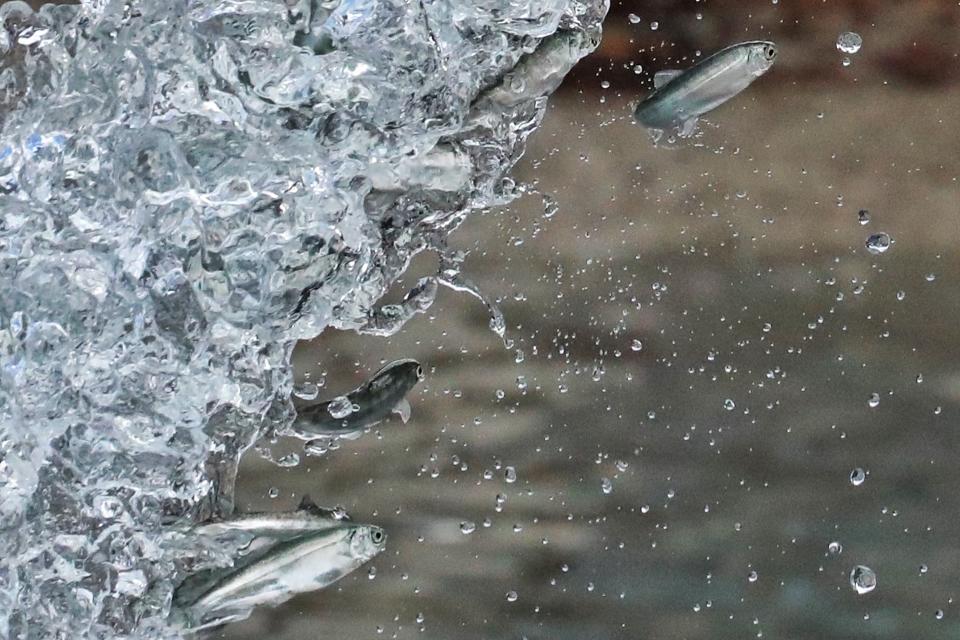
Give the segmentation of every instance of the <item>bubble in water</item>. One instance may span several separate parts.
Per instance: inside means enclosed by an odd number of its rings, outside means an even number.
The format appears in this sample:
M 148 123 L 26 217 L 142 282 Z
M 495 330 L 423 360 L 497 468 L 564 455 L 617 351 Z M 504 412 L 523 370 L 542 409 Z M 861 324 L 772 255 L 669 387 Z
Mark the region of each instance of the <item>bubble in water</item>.
M 652 21 L 650 24 L 650 29 L 654 31 L 658 30 L 659 28 L 659 22 L 657 21 Z
M 874 590 L 877 584 L 877 580 L 876 575 L 872 569 L 863 565 L 857 565 L 850 571 L 849 581 L 852 588 L 859 594 L 865 594 Z
M 842 551 L 842 544 L 838 541 L 831 541 L 828 546 L 828 551 L 830 555 L 839 555 Z
M 123 511 L 123 504 L 119 499 L 114 496 L 109 495 L 95 496 L 93 502 L 93 507 L 103 519 L 113 519 L 119 516 Z
M 865 246 L 870 253 L 876 255 L 886 252 L 889 248 L 892 241 L 888 233 L 881 232 L 870 236 L 866 241 Z
M 748 577 L 748 581 L 752 583 L 757 581 L 758 577 L 758 575 L 757 571 L 753 570 L 749 572 Z
M 870 221 L 870 212 L 866 209 L 861 209 L 858 213 L 858 222 L 862 225 L 867 225 Z
M 350 415 L 354 411 L 352 402 L 345 396 L 338 396 L 329 402 L 328 407 L 328 411 L 334 419 L 341 419 Z
M 517 473 L 515 467 L 511 466 L 507 466 L 504 471 L 504 478 L 507 483 L 512 483 L 516 482 L 517 478 Z
M 726 410 L 731 411 L 735 409 L 735 402 L 731 399 L 727 398 L 724 402 L 724 407 Z
M 460 530 L 464 535 L 468 535 L 474 532 L 477 527 L 475 523 L 471 521 L 465 521 L 460 523 Z
M 518 599 L 518 595 L 516 591 L 511 590 L 507 592 L 506 596 L 506 600 L 509 602 L 514 602 Z
M 634 339 L 631 343 L 631 350 L 635 352 L 641 351 L 643 347 L 642 341 L 638 339 Z
M 848 54 L 854 54 L 858 52 L 862 45 L 862 38 L 858 33 L 852 32 L 844 32 L 839 35 L 836 44 L 837 49 L 842 52 Z
M 876 408 L 880 403 L 880 395 L 876 392 L 870 394 L 868 398 L 868 406 L 871 408 Z
M 865 480 L 866 476 L 865 472 L 862 468 L 858 467 L 850 471 L 850 481 L 854 486 L 858 486 L 862 485 Z
M 628 19 L 631 24 L 637 24 L 641 22 L 641 18 L 637 15 L 633 13 L 628 14 Z
M 934 615 L 937 620 L 942 620 L 944 616 L 944 611 L 941 609 L 937 609 L 939 610 L 936 610 Z

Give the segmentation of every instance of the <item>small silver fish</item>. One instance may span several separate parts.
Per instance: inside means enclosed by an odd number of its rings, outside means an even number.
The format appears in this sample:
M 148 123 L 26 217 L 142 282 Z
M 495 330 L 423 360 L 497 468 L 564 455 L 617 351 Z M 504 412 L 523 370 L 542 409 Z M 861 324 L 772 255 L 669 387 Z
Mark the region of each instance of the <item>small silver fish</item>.
M 745 89 L 756 79 L 770 69 L 777 55 L 777 48 L 774 43 L 766 41 L 751 41 L 730 46 L 716 53 L 684 71 L 668 70 L 657 72 L 654 77 L 655 90 L 635 108 L 634 117 L 641 124 L 652 129 L 666 130 L 677 126 L 681 136 L 686 137 L 693 133 L 699 117 L 727 101 Z
M 424 377 L 421 365 L 416 360 L 406 359 L 387 364 L 365 383 L 345 396 L 356 410 L 341 418 L 335 418 L 330 411 L 333 400 L 300 408 L 292 429 L 298 437 L 314 438 L 320 436 L 340 436 L 357 433 L 384 420 L 393 412 L 399 413 L 404 422 L 409 418 L 410 407 L 404 396 Z
M 344 511 L 337 509 L 326 509 L 315 504 L 309 496 L 304 496 L 297 510 L 292 512 L 267 512 L 238 514 L 225 519 L 202 523 L 191 528 L 190 533 L 207 537 L 214 537 L 236 533 L 241 533 L 274 541 L 280 541 L 341 526 L 348 517 Z
M 236 569 L 226 571 L 210 583 L 210 587 L 196 596 L 196 589 L 189 596 L 180 591 L 175 597 L 176 607 L 174 618 L 182 628 L 197 631 L 246 618 L 255 607 L 265 605 L 276 606 L 299 594 L 321 589 L 334 583 L 380 553 L 384 548 L 385 534 L 378 526 L 357 524 L 342 524 L 335 528 L 300 536 L 289 541 L 277 544 L 256 558 L 246 562 Z

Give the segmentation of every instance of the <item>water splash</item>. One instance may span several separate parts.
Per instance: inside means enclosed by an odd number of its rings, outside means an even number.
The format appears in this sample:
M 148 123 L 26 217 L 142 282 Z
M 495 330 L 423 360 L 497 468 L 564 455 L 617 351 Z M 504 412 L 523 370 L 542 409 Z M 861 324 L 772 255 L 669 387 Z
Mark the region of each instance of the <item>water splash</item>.
M 375 305 L 418 252 L 433 248 L 473 210 L 507 202 L 517 190 L 505 176 L 543 115 L 545 100 L 574 63 L 597 45 L 605 0 L 484 0 L 480 2 L 373 0 L 150 0 L 87 0 L 80 6 L 46 6 L 34 14 L 22 1 L 0 5 L 0 386 L 0 637 L 178 637 L 167 621 L 171 591 L 185 572 L 229 564 L 230 548 L 203 547 L 183 533 L 185 524 L 231 509 L 237 457 L 265 429 L 281 428 L 292 420 L 290 354 L 297 339 L 315 337 L 328 326 L 390 334 L 433 299 L 437 281 L 424 282 L 396 308 Z

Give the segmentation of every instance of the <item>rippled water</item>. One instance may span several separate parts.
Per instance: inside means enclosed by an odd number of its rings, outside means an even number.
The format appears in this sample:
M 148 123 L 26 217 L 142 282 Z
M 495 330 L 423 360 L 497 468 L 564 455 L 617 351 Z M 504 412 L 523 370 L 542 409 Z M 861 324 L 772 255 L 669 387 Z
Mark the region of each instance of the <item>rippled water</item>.
M 459 273 L 462 256 L 445 248 L 445 237 L 471 211 L 511 200 L 520 190 L 505 176 L 542 116 L 546 98 L 574 63 L 597 45 L 604 1 L 550 0 L 461 2 L 381 0 L 214 0 L 130 2 L 89 0 L 78 7 L 46 7 L 34 14 L 20 1 L 0 5 L 0 377 L 0 635 L 7 637 L 173 637 L 166 621 L 172 590 L 184 571 L 228 564 L 231 549 L 202 548 L 182 531 L 183 524 L 231 510 L 237 455 L 259 438 L 284 433 L 292 418 L 290 357 L 295 342 L 334 327 L 387 336 L 430 306 L 439 284 L 482 297 L 497 333 L 505 327 L 496 308 Z M 436 251 L 440 267 L 397 305 L 378 306 L 378 301 L 416 254 Z

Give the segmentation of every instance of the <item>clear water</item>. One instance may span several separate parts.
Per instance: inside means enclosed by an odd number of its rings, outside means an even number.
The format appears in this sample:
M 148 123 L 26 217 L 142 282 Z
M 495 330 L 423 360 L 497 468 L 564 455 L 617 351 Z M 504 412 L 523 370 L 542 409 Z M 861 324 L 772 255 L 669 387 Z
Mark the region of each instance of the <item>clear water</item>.
M 283 433 L 292 418 L 290 357 L 295 342 L 334 327 L 387 336 L 431 304 L 439 284 L 481 295 L 458 271 L 463 257 L 445 249 L 445 237 L 472 211 L 508 201 L 523 190 L 505 176 L 543 115 L 546 98 L 576 61 L 598 45 L 603 0 L 485 0 L 476 2 L 375 0 L 153 0 L 149 2 L 89 0 L 78 7 L 48 6 L 34 14 L 20 1 L 0 5 L 0 585 L 0 636 L 26 638 L 120 637 L 163 638 L 180 635 L 167 621 L 172 591 L 184 572 L 228 564 L 231 549 L 203 547 L 184 531 L 188 523 L 231 509 L 237 455 L 259 438 Z M 418 252 L 439 254 L 438 275 L 421 281 L 400 304 L 378 307 L 378 302 Z M 489 301 L 492 328 L 503 334 L 503 319 Z

